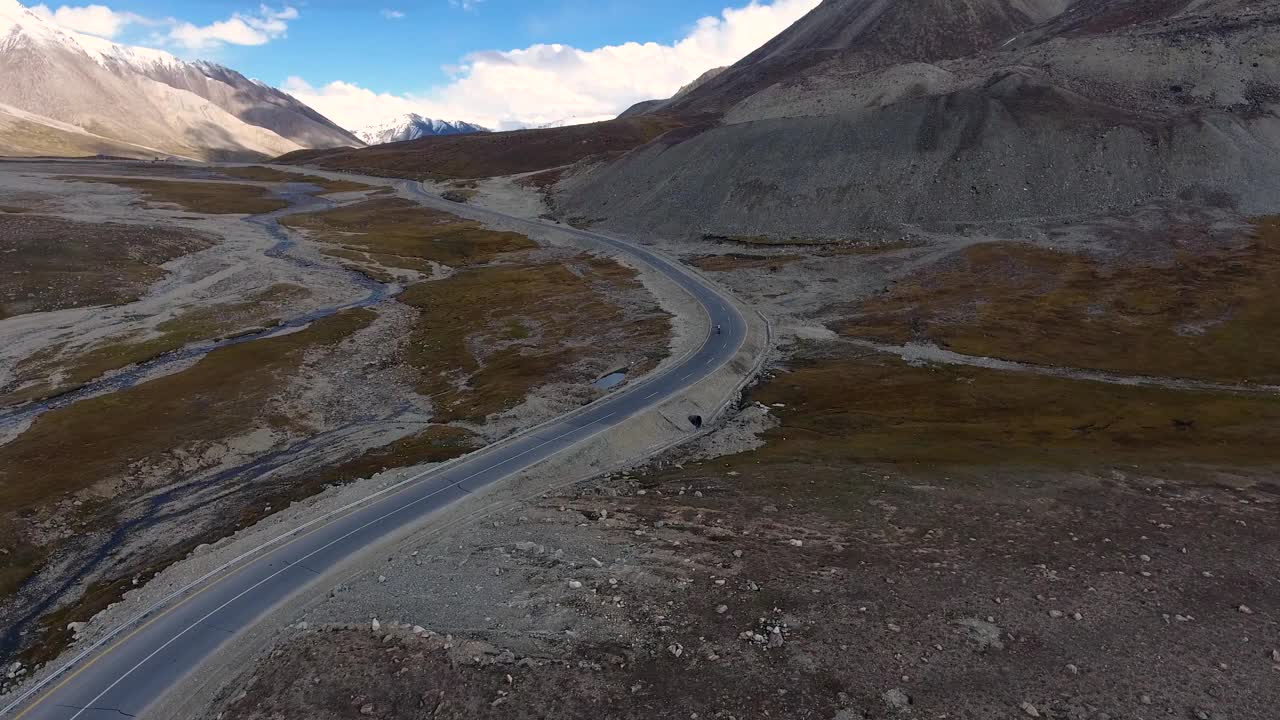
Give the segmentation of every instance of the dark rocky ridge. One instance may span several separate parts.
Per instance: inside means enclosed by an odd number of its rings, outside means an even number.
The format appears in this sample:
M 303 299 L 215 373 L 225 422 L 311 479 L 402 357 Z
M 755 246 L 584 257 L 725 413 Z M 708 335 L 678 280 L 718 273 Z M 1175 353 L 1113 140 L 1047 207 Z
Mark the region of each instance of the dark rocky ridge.
M 1213 196 L 1253 214 L 1280 210 L 1280 120 L 1274 111 L 1280 94 L 1280 65 L 1264 50 L 1280 42 L 1280 2 L 1251 2 L 1245 16 L 1230 2 L 1117 2 L 1102 4 L 1087 0 L 1081 10 L 1102 10 L 1103 25 L 1055 20 L 1029 31 L 1007 48 L 948 60 L 935 57 L 941 45 L 902 64 L 871 66 L 865 50 L 826 58 L 729 107 L 722 123 L 703 132 L 663 137 L 620 160 L 565 179 L 558 200 L 566 216 L 590 218 L 614 227 L 696 237 L 705 234 L 846 237 L 863 229 L 911 223 L 973 222 L 1109 213 L 1161 198 Z M 870 35 L 823 23 L 814 29 L 801 26 L 868 3 L 827 3 L 752 57 L 796 58 L 804 47 L 797 38 L 812 37 L 817 46 L 839 37 L 866 49 Z M 689 96 L 714 104 L 732 96 L 733 69 Z M 936 1 L 932 8 L 972 9 L 971 3 Z M 915 24 L 935 26 L 933 15 L 919 14 Z M 865 28 L 865 15 L 838 15 Z M 1155 21 L 1114 23 L 1115 19 L 1146 18 L 1149 10 Z
M 669 112 L 696 114 L 721 111 L 775 82 L 786 80 L 832 57 L 857 53 L 868 66 L 881 66 L 910 60 L 927 61 L 966 56 L 989 48 L 1026 29 L 1060 14 L 1071 0 L 885 0 L 827 0 L 795 24 L 732 67 L 666 108 Z

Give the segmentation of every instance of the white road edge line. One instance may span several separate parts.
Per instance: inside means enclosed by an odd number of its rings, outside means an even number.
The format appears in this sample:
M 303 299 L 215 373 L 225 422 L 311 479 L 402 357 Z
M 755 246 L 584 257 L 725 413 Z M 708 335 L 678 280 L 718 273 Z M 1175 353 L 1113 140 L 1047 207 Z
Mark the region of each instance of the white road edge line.
M 362 505 L 372 506 L 383 495 L 394 494 L 407 489 L 426 476 L 444 472 L 449 462 L 447 461 L 354 501 L 336 509 L 329 511 L 238 555 L 157 601 L 127 621 L 113 628 L 62 666 L 36 683 L 0 710 L 0 716 L 6 715 L 38 693 L 59 677 L 102 647 L 119 636 L 124 630 L 163 608 L 176 599 L 254 555 L 263 553 L 259 559 L 264 559 L 271 554 L 262 552 L 286 540 L 300 535 L 313 526 L 327 523 L 338 516 Z M 660 256 L 649 253 L 649 257 L 645 257 L 646 249 L 619 242 L 609 238 L 588 233 L 579 233 L 582 237 L 597 242 L 603 241 L 620 249 L 656 269 L 674 270 L 677 275 L 694 278 L 694 283 L 714 293 L 719 291 L 712 285 L 698 279 L 700 275 L 688 273 L 686 268 L 677 269 Z M 445 490 L 455 487 L 481 473 L 475 473 L 464 480 L 454 483 L 401 506 L 332 542 L 338 542 L 372 524 L 436 495 Z M 711 341 L 709 336 L 698 349 L 691 349 L 673 363 L 666 374 L 672 374 L 675 369 L 708 347 Z M 541 425 L 562 421 L 582 413 L 594 402 L 558 418 L 552 418 L 523 432 L 532 436 Z M 624 391 L 615 397 L 620 398 L 632 393 L 636 393 L 658 381 L 665 374 L 649 378 L 644 382 Z M 240 597 L 296 563 L 292 563 L 281 570 L 247 589 L 203 618 L 197 624 Z M 135 666 L 75 714 L 75 719 L 138 667 Z M 697 294 L 687 288 L 680 287 L 692 296 L 710 323 L 711 318 L 707 306 L 703 304 Z M 495 446 L 513 438 L 508 438 L 480 449 L 471 455 L 471 460 L 486 452 L 493 452 Z M 171 639 L 141 662 L 139 666 L 144 663 L 190 629 L 188 629 Z M 593 422 L 586 426 L 580 426 L 543 443 L 539 447 L 580 429 L 597 423 Z M 300 562 L 331 546 L 331 542 L 295 562 Z M 490 470 L 536 449 L 532 448 L 497 465 L 490 466 Z M 503 221 L 517 219 L 497 213 L 489 213 Z M 609 429 L 603 428 L 585 438 L 589 439 Z M 545 224 L 525 220 L 525 225 L 540 226 Z M 466 462 L 468 457 L 464 455 L 456 459 L 458 463 Z M 641 399 L 650 399 L 661 392 L 657 391 Z M 616 411 L 595 422 L 617 415 Z M 745 337 L 740 341 L 735 353 L 745 342 Z M 684 381 L 694 374 L 690 373 L 679 379 Z M 414 183 L 414 189 L 422 187 Z M 735 307 L 734 312 L 742 317 Z M 676 281 L 677 286 L 683 285 Z
M 437 495 L 445 490 L 457 487 L 462 480 L 418 499 L 401 506 L 372 520 L 316 549 L 292 563 L 288 564 L 239 593 L 202 617 L 168 640 L 124 673 L 73 715 L 69 720 L 76 720 L 88 709 L 136 670 L 192 629 L 242 597 L 288 570 L 330 547 L 373 525 L 378 523 L 395 514 Z

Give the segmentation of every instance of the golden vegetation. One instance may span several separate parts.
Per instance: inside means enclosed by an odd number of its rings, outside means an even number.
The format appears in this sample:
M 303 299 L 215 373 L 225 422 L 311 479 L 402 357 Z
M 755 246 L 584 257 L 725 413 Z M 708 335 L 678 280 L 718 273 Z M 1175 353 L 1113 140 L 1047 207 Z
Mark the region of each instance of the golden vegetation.
M 212 240 L 193 233 L 170 229 L 134 225 L 86 223 L 35 215 L 0 215 L 0 257 L 4 258 L 0 281 L 0 317 L 96 305 L 124 304 L 138 299 L 149 286 L 168 274 L 160 265 L 181 256 L 210 247 Z
M 63 346 L 51 347 L 24 360 L 15 369 L 17 384 L 28 386 L 0 397 L 0 407 L 53 396 L 74 390 L 110 371 L 151 360 L 193 342 L 215 340 L 277 324 L 278 320 L 271 317 L 277 303 L 306 297 L 310 291 L 297 285 L 278 283 L 256 294 L 247 301 L 199 307 L 157 325 L 158 335 L 143 339 L 127 336 L 98 344 L 70 358 L 62 357 Z M 59 378 L 56 384 L 39 381 L 55 375 Z
M 353 310 L 322 319 L 301 332 L 225 347 L 211 352 L 191 368 L 125 390 L 85 400 L 42 414 L 25 433 L 0 448 L 0 512 L 14 512 L 35 506 L 69 492 L 85 489 L 104 479 L 125 475 L 137 464 L 193 442 L 208 443 L 224 440 L 251 428 L 265 401 L 279 389 L 281 380 L 299 367 L 308 349 L 335 344 L 373 321 L 373 311 Z
M 141 192 L 149 207 L 156 204 L 175 204 L 190 212 L 205 214 L 262 214 L 284 209 L 290 205 L 287 201 L 271 197 L 271 191 L 264 187 L 223 182 L 175 181 L 162 180 L 84 176 L 67 176 L 61 179 L 83 182 L 111 184 L 129 188 Z
M 419 392 L 437 398 L 437 421 L 469 420 L 474 422 L 519 403 L 533 388 L 565 374 L 567 369 L 593 347 L 631 348 L 643 362 L 654 362 L 665 354 L 670 319 L 658 310 L 652 316 L 628 322 L 625 312 L 603 295 L 596 285 L 634 283 L 634 272 L 613 262 L 583 256 L 575 265 L 576 272 L 559 263 L 488 266 L 463 270 L 447 279 L 411 286 L 399 300 L 423 311 L 408 344 L 407 361 L 420 370 Z
M 220 170 L 222 174 L 237 179 L 264 182 L 291 183 L 306 183 L 320 187 L 326 193 L 334 193 L 355 192 L 376 189 L 372 186 L 348 180 L 341 180 L 312 175 L 288 172 L 261 166 L 228 167 Z
M 537 245 L 521 234 L 488 230 L 480 223 L 461 219 L 447 213 L 431 210 L 404 199 L 390 198 L 367 201 L 318 213 L 291 215 L 282 219 L 282 224 L 311 231 L 313 239 L 346 250 L 346 259 L 356 259 L 352 252 L 367 253 L 384 266 L 422 270 L 428 268 L 427 260 L 453 266 L 488 262 L 501 253 L 533 248 Z
M 306 497 L 319 491 L 327 485 L 340 485 L 362 478 L 367 478 L 389 469 L 410 467 L 418 464 L 443 462 L 455 458 L 480 447 L 480 440 L 468 430 L 444 425 L 432 425 L 423 431 L 380 448 L 373 449 L 349 461 L 313 473 L 287 484 L 289 491 L 295 495 L 292 499 Z M 273 505 L 284 505 L 273 501 Z
M 1280 306 L 1280 219 L 1261 220 L 1250 241 L 1198 251 L 1180 250 L 1169 264 L 1141 265 L 1133 257 L 1116 267 L 1091 258 L 1012 243 L 993 243 L 967 248 L 950 269 L 930 268 L 895 286 L 887 295 L 862 304 L 853 318 L 837 327 L 842 334 L 892 342 L 927 340 L 958 352 L 1048 365 L 1071 366 L 1126 373 L 1186 377 L 1232 382 L 1280 383 L 1280 334 L 1274 330 Z
M 700 256 L 692 260 L 691 264 L 705 271 L 720 272 L 738 270 L 750 270 L 763 269 L 775 271 L 785 265 L 801 260 L 803 256 L 793 254 L 772 256 L 746 254 L 742 253 L 725 254 Z
M 1254 466 L 1280 460 L 1280 402 L 1273 399 L 1240 395 L 1132 387 L 975 368 L 948 366 L 914 367 L 892 356 L 875 355 L 867 357 L 814 360 L 802 363 L 753 392 L 753 398 L 767 404 L 782 403 L 781 425 L 767 433 L 768 445 L 747 460 L 809 462 L 819 465 L 884 462 L 914 465 L 987 465 L 1007 463 L 1067 466 L 1099 466 L 1120 462 L 1166 463 L 1183 462 Z

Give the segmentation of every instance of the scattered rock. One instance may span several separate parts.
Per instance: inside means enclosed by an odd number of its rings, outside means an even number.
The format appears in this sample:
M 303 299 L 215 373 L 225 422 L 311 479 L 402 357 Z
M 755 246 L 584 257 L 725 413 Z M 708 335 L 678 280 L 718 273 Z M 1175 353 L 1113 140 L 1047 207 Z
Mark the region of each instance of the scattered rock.
M 568 583 L 568 587 L 573 590 L 578 590 L 582 589 L 583 585 L 580 581 L 576 580 L 569 580 Z
M 381 625 L 376 618 L 371 621 L 371 627 L 372 631 L 376 633 L 381 629 Z
M 723 614 L 727 612 L 728 606 L 724 604 L 717 606 L 715 610 L 717 614 Z
M 682 645 L 678 643 L 673 643 L 672 645 L 668 646 L 668 650 L 674 657 L 678 658 L 683 655 L 684 649 Z
M 913 702 L 912 698 L 902 690 L 897 688 L 893 688 L 883 693 L 882 697 L 885 703 L 895 710 L 906 710 Z
M 1057 609 L 1048 611 L 1049 616 L 1056 619 L 1061 618 L 1065 615 L 1063 612 Z
M 1023 702 L 1020 706 L 1024 713 L 1033 718 L 1039 718 L 1040 714 L 1037 708 L 1031 702 Z
M 1003 633 L 1001 629 L 993 623 L 975 618 L 968 618 L 957 621 L 957 624 L 966 629 L 968 638 L 976 643 L 979 649 L 984 649 L 1004 650 L 1002 639 Z
M 1241 605 L 1236 609 L 1242 614 L 1250 615 L 1254 613 L 1249 606 L 1245 605 Z
M 789 544 L 794 547 L 803 547 L 803 541 L 799 539 L 790 539 Z
M 366 703 L 360 708 L 359 713 L 363 715 L 369 716 L 374 714 L 375 708 L 374 704 L 370 703 Z

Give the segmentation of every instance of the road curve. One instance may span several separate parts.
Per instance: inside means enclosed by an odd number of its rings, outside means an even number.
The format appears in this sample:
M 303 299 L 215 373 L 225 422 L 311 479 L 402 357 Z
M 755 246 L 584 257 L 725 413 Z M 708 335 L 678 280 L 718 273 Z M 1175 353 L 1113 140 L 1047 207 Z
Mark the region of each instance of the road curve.
M 646 249 L 595 233 L 505 215 L 468 205 L 468 214 L 487 217 L 510 226 L 549 227 L 631 255 L 664 274 L 694 297 L 723 332 L 709 334 L 701 346 L 661 373 L 622 387 L 595 403 L 386 489 L 365 500 L 320 517 L 243 555 L 174 593 L 78 653 L 69 663 L 0 707 L 0 718 L 31 720 L 112 720 L 139 716 L 225 644 L 285 600 L 301 592 L 347 560 L 388 537 L 423 523 L 434 511 L 576 445 L 688 389 L 735 357 L 746 338 L 749 326 L 732 301 L 694 273 Z M 400 190 L 418 194 L 427 205 L 442 202 L 414 183 L 400 183 Z

